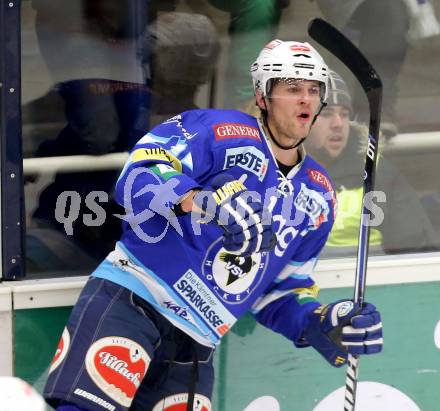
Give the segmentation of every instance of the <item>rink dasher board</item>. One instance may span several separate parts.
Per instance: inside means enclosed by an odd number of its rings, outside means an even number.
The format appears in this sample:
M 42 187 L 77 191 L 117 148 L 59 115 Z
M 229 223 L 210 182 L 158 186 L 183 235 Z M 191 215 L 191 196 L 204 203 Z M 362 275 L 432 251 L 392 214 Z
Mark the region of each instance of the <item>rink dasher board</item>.
M 76 277 L 64 277 L 48 279 L 28 280 L 17 282 L 3 282 L 0 287 L 0 312 L 10 310 L 40 308 L 70 306 L 74 305 L 89 276 L 78 276 Z M 440 281 L 440 253 L 425 253 L 423 254 L 410 254 L 391 256 L 374 256 L 369 259 L 367 275 L 367 285 L 377 285 L 414 283 Z M 318 263 L 313 277 L 321 289 L 353 287 L 356 263 L 355 257 L 340 259 L 321 259 Z
M 0 358 L 0 375 L 18 375 L 39 387 L 44 378 L 46 365 L 49 364 L 52 353 L 56 349 L 57 340 L 68 317 L 71 308 L 75 303 L 89 276 L 80 276 L 33 280 L 25 280 L 18 282 L 5 282 L 0 285 L 0 342 L 3 354 Z M 369 258 L 367 282 L 371 286 L 371 297 L 376 297 L 377 292 L 396 294 L 391 291 L 399 285 L 425 283 L 440 282 L 440 253 L 374 257 Z M 352 295 L 356 262 L 354 258 L 333 260 L 323 259 L 318 263 L 314 278 L 323 290 L 322 299 L 341 297 L 332 294 Z M 24 346 L 24 341 L 33 341 L 43 332 L 46 337 L 45 348 L 40 354 L 47 364 L 31 364 L 27 361 L 29 349 Z M 20 325 L 30 328 L 19 333 L 17 326 Z M 391 286 L 380 288 L 374 286 L 383 284 Z M 231 335 L 229 343 L 237 336 Z M 271 334 L 265 338 L 277 338 Z M 245 398 L 243 402 L 249 402 L 250 398 Z

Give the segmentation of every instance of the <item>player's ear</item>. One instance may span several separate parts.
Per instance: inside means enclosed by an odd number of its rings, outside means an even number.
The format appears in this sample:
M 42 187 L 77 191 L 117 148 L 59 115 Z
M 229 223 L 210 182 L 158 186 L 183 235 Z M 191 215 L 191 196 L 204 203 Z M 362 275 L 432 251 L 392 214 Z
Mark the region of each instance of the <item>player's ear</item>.
M 261 91 L 259 89 L 256 93 L 256 103 L 258 107 L 262 110 L 266 110 L 267 109 L 266 104 L 266 102 L 263 96 Z

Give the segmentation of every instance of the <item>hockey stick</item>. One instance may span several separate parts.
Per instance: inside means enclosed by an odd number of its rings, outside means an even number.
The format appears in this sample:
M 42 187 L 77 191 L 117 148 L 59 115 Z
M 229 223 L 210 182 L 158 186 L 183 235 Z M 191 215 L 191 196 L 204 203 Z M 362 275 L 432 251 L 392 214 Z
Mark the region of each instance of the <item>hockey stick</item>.
M 371 197 L 369 193 L 373 191 L 379 134 L 382 94 L 382 83 L 376 71 L 355 45 L 333 26 L 320 18 L 316 18 L 309 23 L 308 31 L 310 36 L 333 54 L 347 66 L 360 83 L 367 97 L 370 111 L 369 133 L 364 172 L 363 197 L 363 203 L 360 224 L 354 295 L 354 301 L 362 305 L 364 300 L 370 228 L 369 223 L 371 215 Z M 346 377 L 344 411 L 351 411 L 355 409 L 358 368 L 358 356 L 349 355 Z

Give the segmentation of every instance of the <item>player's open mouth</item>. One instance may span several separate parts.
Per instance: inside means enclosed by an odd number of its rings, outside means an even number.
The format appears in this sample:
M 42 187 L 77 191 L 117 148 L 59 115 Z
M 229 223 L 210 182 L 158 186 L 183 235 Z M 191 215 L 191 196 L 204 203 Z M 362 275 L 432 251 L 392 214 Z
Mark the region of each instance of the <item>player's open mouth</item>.
M 302 122 L 308 122 L 310 118 L 311 117 L 309 113 L 301 113 L 296 117 Z

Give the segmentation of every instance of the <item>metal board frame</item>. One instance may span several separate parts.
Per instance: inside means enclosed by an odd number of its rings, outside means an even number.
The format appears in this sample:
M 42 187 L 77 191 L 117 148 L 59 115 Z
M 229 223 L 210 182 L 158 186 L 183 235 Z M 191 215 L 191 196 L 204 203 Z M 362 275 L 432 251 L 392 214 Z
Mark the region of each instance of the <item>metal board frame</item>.
M 19 0 L 0 0 L 0 133 L 0 146 L 1 214 L 0 218 L 1 228 L 0 232 L 1 250 L 1 278 L 5 280 L 19 279 L 25 276 L 24 261 L 24 200 L 21 123 L 21 33 L 20 29 L 21 21 L 20 14 L 21 4 Z

